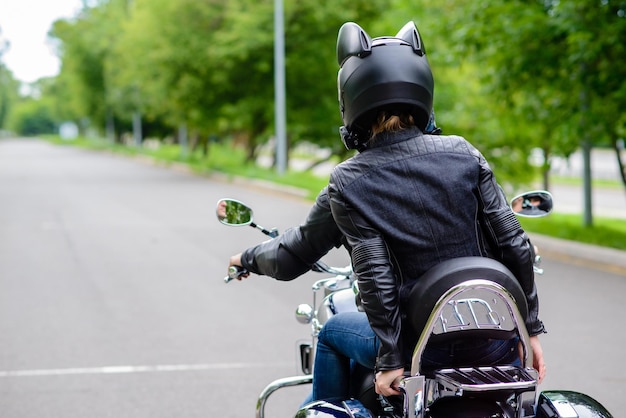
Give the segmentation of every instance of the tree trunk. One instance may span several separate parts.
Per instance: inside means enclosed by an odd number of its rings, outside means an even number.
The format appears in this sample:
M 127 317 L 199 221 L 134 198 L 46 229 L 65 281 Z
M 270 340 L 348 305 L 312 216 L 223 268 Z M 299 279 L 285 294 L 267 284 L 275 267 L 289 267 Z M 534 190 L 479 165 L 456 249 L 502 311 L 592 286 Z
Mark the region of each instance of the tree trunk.
M 188 149 L 188 135 L 187 126 L 185 123 L 181 123 L 178 128 L 177 138 L 181 153 L 181 157 L 185 159 L 188 157 L 189 150 Z
M 113 114 L 111 110 L 112 109 L 107 109 L 106 122 L 106 137 L 107 139 L 111 144 L 115 144 L 117 142 L 116 140 L 115 123 Z
M 195 154 L 199 147 L 201 147 L 202 153 L 202 157 L 205 158 L 208 156 L 208 146 L 209 136 L 199 135 L 196 131 L 192 137 L 192 141 L 191 154 Z
M 622 159 L 622 155 L 623 145 L 620 139 L 615 139 L 612 143 L 615 151 L 618 165 L 621 179 L 623 184 L 626 190 L 626 167 L 625 163 Z
M 541 169 L 542 173 L 543 189 L 550 191 L 550 171 L 551 167 L 550 160 L 551 152 L 550 147 L 544 145 L 543 150 L 543 154 L 544 158 Z
M 142 126 L 141 114 L 138 110 L 133 113 L 132 121 L 133 133 L 134 145 L 137 147 L 141 147 L 143 139 Z

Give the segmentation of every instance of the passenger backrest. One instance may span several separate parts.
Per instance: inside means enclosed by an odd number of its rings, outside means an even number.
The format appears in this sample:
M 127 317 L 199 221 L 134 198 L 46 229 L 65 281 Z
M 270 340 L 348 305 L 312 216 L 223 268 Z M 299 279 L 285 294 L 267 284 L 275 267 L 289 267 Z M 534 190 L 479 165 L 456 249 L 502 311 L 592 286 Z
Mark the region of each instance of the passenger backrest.
M 437 265 L 420 277 L 411 291 L 408 301 L 408 314 L 415 331 L 420 335 L 424 330 L 439 300 L 456 286 L 456 294 L 446 302 L 446 306 L 440 307 L 438 318 L 432 318 L 435 323 L 429 341 L 438 342 L 478 335 L 483 338 L 494 338 L 505 339 L 513 337 L 516 332 L 508 311 L 506 295 L 501 296 L 498 289 L 490 289 L 489 286 L 480 285 L 481 281 L 493 282 L 503 287 L 515 303 L 523 320 L 527 317 L 528 310 L 525 295 L 518 281 L 504 265 L 495 260 L 483 257 L 463 257 L 445 261 Z M 458 286 L 472 281 L 475 284 L 470 287 Z

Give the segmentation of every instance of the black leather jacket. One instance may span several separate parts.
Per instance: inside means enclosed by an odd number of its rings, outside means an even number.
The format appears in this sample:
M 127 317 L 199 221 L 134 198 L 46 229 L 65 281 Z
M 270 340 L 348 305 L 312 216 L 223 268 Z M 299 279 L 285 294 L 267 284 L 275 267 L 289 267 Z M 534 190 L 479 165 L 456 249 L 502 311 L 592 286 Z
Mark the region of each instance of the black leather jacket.
M 332 216 L 327 191 L 325 187 L 317 197 L 314 205 L 311 209 L 304 223 L 295 228 L 290 228 L 277 238 L 266 241 L 258 245 L 245 250 L 242 254 L 241 260 L 243 267 L 253 273 L 265 275 L 284 281 L 292 280 L 310 270 L 313 264 L 325 255 L 334 247 L 340 247 L 345 241 Z
M 538 302 L 533 269 L 534 252 L 527 236 L 510 208 L 488 164 L 479 151 L 461 137 L 425 135 L 416 129 L 377 135 L 363 152 L 337 166 L 332 173 L 328 189 L 333 217 L 351 249 L 352 264 L 358 279 L 363 305 L 373 329 L 381 341 L 377 369 L 384 370 L 403 368 L 411 354 L 404 347 L 410 347 L 402 331 L 403 301 L 419 276 L 438 263 L 451 258 L 467 256 L 490 256 L 500 261 L 510 269 L 518 279 L 526 295 L 529 309 L 526 325 L 531 336 L 544 332 L 543 324 L 538 318 Z

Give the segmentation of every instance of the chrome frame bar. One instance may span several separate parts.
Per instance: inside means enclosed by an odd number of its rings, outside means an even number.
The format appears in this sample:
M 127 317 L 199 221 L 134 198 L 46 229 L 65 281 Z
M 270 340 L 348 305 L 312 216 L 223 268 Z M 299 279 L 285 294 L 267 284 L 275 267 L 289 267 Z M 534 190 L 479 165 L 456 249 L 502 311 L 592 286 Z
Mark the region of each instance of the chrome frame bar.
M 312 383 L 312 375 L 295 376 L 278 379 L 272 382 L 265 387 L 259 396 L 256 409 L 256 418 L 264 418 L 264 411 L 266 403 L 271 394 L 277 390 L 282 388 L 303 385 Z

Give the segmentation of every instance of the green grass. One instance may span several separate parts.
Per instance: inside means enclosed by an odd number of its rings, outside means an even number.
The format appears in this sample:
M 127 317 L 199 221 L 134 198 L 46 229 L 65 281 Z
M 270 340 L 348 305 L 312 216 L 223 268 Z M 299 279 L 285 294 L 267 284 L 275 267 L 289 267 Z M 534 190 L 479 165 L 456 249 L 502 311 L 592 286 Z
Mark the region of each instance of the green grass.
M 599 187 L 611 189 L 618 189 L 623 190 L 624 186 L 619 180 L 599 179 L 592 179 L 592 187 Z M 576 186 L 582 186 L 582 179 L 580 178 L 563 177 L 555 176 L 551 176 L 551 182 L 556 184 Z
M 583 216 L 575 214 L 562 214 L 554 213 L 544 218 L 520 219 L 521 224 L 527 232 L 533 232 L 549 236 L 601 246 L 614 248 L 622 250 L 626 250 L 626 219 L 617 219 L 594 217 L 592 227 L 587 227 L 583 225 Z
M 126 155 L 143 155 L 148 156 L 164 164 L 184 163 L 197 173 L 208 173 L 217 172 L 230 176 L 260 179 L 305 190 L 309 199 L 313 200 L 319 191 L 327 184 L 328 178 L 317 176 L 309 172 L 290 170 L 283 175 L 277 174 L 275 170 L 261 167 L 246 161 L 245 151 L 231 146 L 230 143 L 211 144 L 208 157 L 204 158 L 199 153 L 184 156 L 178 145 L 163 145 L 155 150 L 118 145 L 113 145 L 103 140 L 87 140 L 83 138 L 65 142 L 57 137 L 47 137 L 50 141 L 58 144 L 78 146 L 91 149 L 104 150 Z M 524 218 L 519 220 L 527 231 L 563 239 L 619 249 L 626 250 L 626 219 L 614 219 L 594 217 L 592 227 L 584 227 L 582 215 L 554 213 L 547 217 L 530 219 Z M 556 178 L 551 180 L 555 183 L 569 182 L 570 180 Z M 579 183 L 581 180 L 571 180 Z M 614 186 L 616 182 L 610 182 Z

